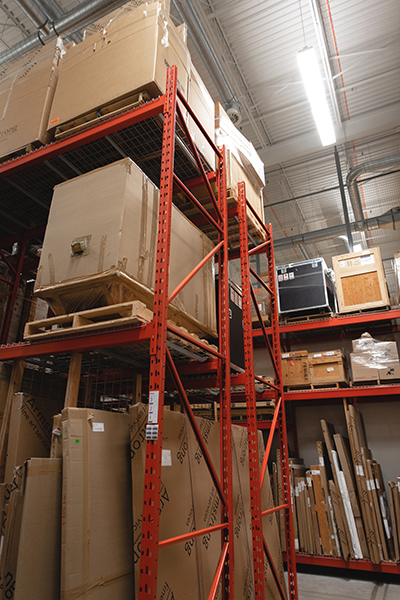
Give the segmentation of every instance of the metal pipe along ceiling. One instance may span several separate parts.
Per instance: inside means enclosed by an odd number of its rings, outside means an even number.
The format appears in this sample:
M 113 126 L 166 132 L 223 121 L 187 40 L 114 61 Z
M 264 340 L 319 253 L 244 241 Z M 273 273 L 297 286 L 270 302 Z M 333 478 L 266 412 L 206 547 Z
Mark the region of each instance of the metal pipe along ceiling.
M 100 18 L 106 14 L 124 4 L 126 0 L 89 0 L 77 6 L 59 18 L 48 24 L 49 28 L 49 34 L 47 35 L 38 30 L 36 33 L 15 45 L 11 49 L 7 50 L 0 54 L 0 65 L 15 59 L 20 56 L 45 43 L 56 36 L 65 34 L 79 27 L 83 28 L 96 18 Z
M 305 244 L 315 243 L 336 237 L 341 238 L 346 235 L 346 224 L 336 226 L 316 231 L 311 231 L 286 238 L 274 239 L 274 248 L 279 250 L 285 248 L 291 248 L 298 245 Z M 394 208 L 383 214 L 377 217 L 363 220 L 363 229 L 368 230 L 383 229 L 400 230 L 400 206 Z M 354 222 L 349 225 L 353 233 L 360 231 L 360 223 Z
M 48 20 L 47 16 L 41 11 L 39 7 L 33 5 L 26 0 L 15 0 L 16 3 L 37 28 L 39 30 L 46 35 L 49 35 L 50 30 L 47 24 Z
M 209 41 L 202 25 L 197 15 L 192 6 L 192 3 L 186 0 L 174 0 L 174 4 L 179 12 L 182 19 L 187 25 L 189 32 L 198 52 L 222 98 L 226 106 L 236 99 L 235 92 L 231 86 L 217 57 Z
M 362 204 L 359 192 L 357 179 L 361 174 L 382 169 L 391 165 L 400 164 L 400 154 L 382 158 L 364 163 L 355 167 L 348 172 L 346 182 L 353 210 L 355 220 L 359 223 L 359 227 L 363 227 L 364 218 Z

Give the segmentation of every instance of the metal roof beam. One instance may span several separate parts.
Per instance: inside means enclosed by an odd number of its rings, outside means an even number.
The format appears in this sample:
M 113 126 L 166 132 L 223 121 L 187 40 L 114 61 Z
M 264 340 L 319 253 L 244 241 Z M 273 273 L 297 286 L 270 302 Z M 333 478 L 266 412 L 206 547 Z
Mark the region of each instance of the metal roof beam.
M 361 115 L 341 124 L 340 128 L 336 128 L 337 140 L 337 145 L 354 140 L 360 139 L 399 127 L 400 102 L 389 107 Z M 306 134 L 271 146 L 266 150 L 259 150 L 259 154 L 266 167 L 281 163 L 285 163 L 316 152 L 320 152 L 322 148 L 317 130 L 316 129 Z

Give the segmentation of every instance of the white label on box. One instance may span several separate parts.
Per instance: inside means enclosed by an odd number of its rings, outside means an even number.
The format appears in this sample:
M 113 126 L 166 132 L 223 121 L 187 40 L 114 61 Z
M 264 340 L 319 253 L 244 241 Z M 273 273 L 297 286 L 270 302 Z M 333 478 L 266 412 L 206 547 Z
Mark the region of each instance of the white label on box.
M 327 367 L 327 372 L 330 372 L 334 371 L 334 367 Z
M 324 459 L 323 457 L 319 457 L 319 464 L 320 466 L 324 466 Z
M 369 481 L 370 485 L 370 489 L 372 490 L 376 489 L 375 488 L 374 480 L 372 479 L 370 480 Z
M 344 261 L 339 261 L 339 265 L 341 268 L 345 267 L 346 262 Z
M 327 351 L 325 354 L 325 356 L 334 356 L 335 354 L 335 352 L 333 351 Z
M 309 487 L 312 487 L 312 481 L 311 477 L 307 476 L 307 483 Z
M 285 353 L 281 355 L 281 358 L 284 359 L 289 358 L 290 354 L 291 353 Z
M 298 551 L 299 549 L 299 541 L 296 537 L 294 541 L 295 550 Z
M 366 482 L 367 486 L 367 490 L 370 491 L 371 491 L 370 480 L 367 479 Z
M 360 476 L 364 476 L 363 466 L 361 465 L 356 465 L 356 473 Z
M 375 477 L 375 481 L 376 489 L 380 489 L 379 482 Z
M 158 422 L 159 395 L 159 391 L 150 391 L 149 395 L 148 418 L 148 423 L 151 424 L 157 424 Z
M 294 272 L 290 272 L 289 274 L 289 278 L 290 280 L 294 279 L 295 275 L 294 276 Z
M 167 449 L 163 449 L 162 452 L 162 466 L 172 466 L 172 461 L 171 450 Z
M 322 353 L 315 353 L 313 356 L 314 358 L 321 357 L 322 357 Z
M 279 274 L 278 277 L 278 282 L 282 282 L 283 280 L 283 275 Z
M 289 277 L 288 273 L 285 273 L 283 276 L 283 278 L 286 282 L 289 278 Z
M 295 487 L 295 494 L 298 498 L 299 494 L 299 490 L 297 484 Z
M 370 264 L 374 264 L 374 256 L 372 255 L 367 256 L 361 257 L 361 261 L 360 261 L 362 265 Z
M 314 475 L 320 475 L 320 471 L 318 470 L 311 470 L 311 474 Z
M 104 432 L 104 423 L 92 423 L 92 431 L 95 432 Z

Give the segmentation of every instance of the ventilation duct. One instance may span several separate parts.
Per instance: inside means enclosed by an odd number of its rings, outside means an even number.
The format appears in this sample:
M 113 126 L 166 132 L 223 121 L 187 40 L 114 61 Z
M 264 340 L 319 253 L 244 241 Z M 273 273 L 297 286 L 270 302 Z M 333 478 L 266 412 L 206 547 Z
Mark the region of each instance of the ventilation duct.
M 274 239 L 274 246 L 275 250 L 287 248 L 291 248 L 298 245 L 315 243 L 334 238 L 341 238 L 346 235 L 346 226 L 344 224 L 320 230 L 307 232 L 286 238 Z M 377 217 L 363 220 L 363 229 L 369 231 L 377 229 L 381 229 L 400 230 L 400 206 L 392 209 Z M 352 222 L 350 226 L 353 233 L 360 231 L 360 223 Z
M 49 40 L 59 35 L 64 35 L 68 33 L 73 33 L 75 29 L 84 28 L 94 20 L 102 17 L 125 3 L 125 1 L 117 0 L 88 0 L 55 20 L 47 23 L 49 31 L 48 36 L 39 29 L 36 33 L 15 45 L 11 49 L 7 50 L 0 54 L 0 65 L 13 60 L 41 45 L 43 45 Z M 29 3 L 25 2 L 26 6 Z
M 362 204 L 359 192 L 357 178 L 361 175 L 368 172 L 380 170 L 396 164 L 400 164 L 400 154 L 387 157 L 367 162 L 357 166 L 350 170 L 347 176 L 346 182 L 355 219 L 358 223 L 358 227 L 364 229 L 363 223 L 364 219 Z

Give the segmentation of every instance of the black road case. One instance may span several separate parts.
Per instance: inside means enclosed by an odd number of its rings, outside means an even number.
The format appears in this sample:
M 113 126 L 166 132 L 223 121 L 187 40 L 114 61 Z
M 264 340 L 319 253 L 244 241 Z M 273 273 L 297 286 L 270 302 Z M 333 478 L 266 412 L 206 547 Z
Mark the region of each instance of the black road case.
M 330 312 L 337 313 L 337 305 L 333 271 L 328 268 L 323 258 L 318 258 L 276 267 L 278 288 L 278 298 L 279 314 L 286 316 L 304 316 L 314 314 Z
M 230 280 L 229 285 L 229 304 L 230 326 L 230 360 L 231 364 L 244 370 L 244 349 L 243 326 L 242 293 L 241 288 Z M 218 274 L 216 277 L 216 288 L 217 308 L 218 310 Z

